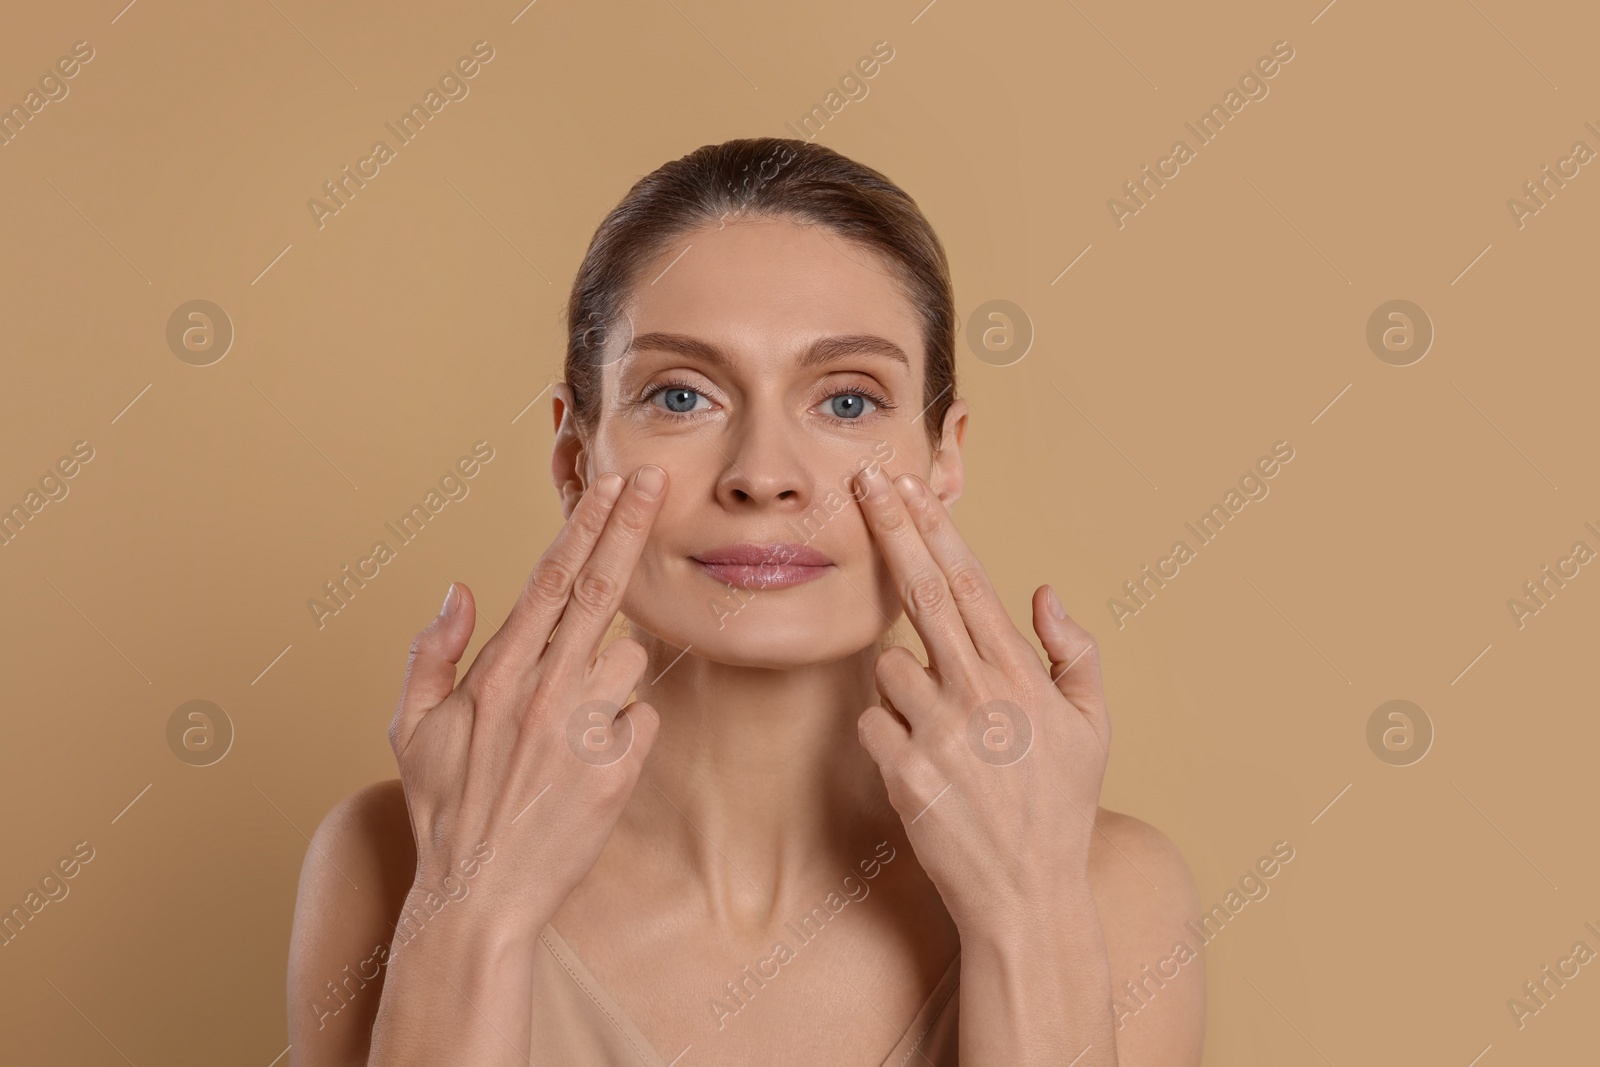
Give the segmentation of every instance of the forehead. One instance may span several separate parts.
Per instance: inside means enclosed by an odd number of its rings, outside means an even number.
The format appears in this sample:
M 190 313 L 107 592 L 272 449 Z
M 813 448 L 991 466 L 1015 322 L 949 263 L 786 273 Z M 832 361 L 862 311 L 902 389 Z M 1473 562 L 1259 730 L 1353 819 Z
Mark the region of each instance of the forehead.
M 922 348 L 919 317 L 896 277 L 880 255 L 822 226 L 762 218 L 708 224 L 679 238 L 642 271 L 631 293 L 632 334 L 663 332 L 687 334 L 759 361 L 788 361 L 817 337 L 832 335 L 879 335 L 897 343 L 912 359 L 911 372 L 921 378 Z

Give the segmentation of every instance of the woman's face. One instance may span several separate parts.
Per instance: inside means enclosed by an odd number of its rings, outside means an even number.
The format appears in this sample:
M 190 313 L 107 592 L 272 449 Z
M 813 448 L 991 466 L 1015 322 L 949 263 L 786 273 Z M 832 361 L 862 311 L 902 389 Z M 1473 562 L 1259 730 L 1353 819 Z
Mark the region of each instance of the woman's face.
M 949 504 L 961 493 L 960 441 L 966 405 L 952 403 L 944 446 L 935 457 L 923 423 L 924 355 L 918 315 L 880 258 L 824 228 L 768 218 L 693 230 L 644 270 L 632 296 L 628 322 L 604 369 L 601 416 L 582 456 L 570 418 L 561 419 L 555 473 L 569 515 L 579 487 L 606 471 L 626 473 L 653 462 L 668 472 L 668 492 L 626 593 L 622 613 L 650 634 L 711 660 L 744 666 L 785 667 L 836 660 L 875 644 L 900 612 L 900 601 L 859 505 L 855 473 L 876 463 L 890 475 L 915 471 Z

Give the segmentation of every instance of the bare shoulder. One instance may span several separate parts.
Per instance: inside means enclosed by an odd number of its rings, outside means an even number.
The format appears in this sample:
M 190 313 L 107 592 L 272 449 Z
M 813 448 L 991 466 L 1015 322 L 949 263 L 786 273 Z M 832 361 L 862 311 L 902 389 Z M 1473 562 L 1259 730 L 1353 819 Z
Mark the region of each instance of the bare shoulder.
M 1159 829 L 1133 816 L 1099 808 L 1089 863 L 1091 889 L 1107 943 L 1117 1028 L 1119 1062 L 1131 1067 L 1147 1064 L 1199 1064 L 1205 1014 L 1203 942 L 1187 926 L 1199 915 L 1198 893 L 1190 868 L 1178 847 Z
M 336 803 L 321 821 L 305 854 L 300 877 L 289 951 L 287 999 L 289 1036 L 299 1067 L 339 1067 L 366 1063 L 393 928 L 415 876 L 415 846 L 401 782 L 394 778 L 365 786 Z
M 1090 859 L 1091 881 L 1099 906 L 1112 905 L 1115 915 L 1140 924 L 1177 911 L 1185 920 L 1193 917 L 1198 906 L 1198 896 L 1190 869 L 1180 850 L 1161 830 L 1135 817 L 1101 807 L 1096 814 L 1096 833 L 1091 840 Z M 1101 905 L 1100 896 L 1108 898 Z

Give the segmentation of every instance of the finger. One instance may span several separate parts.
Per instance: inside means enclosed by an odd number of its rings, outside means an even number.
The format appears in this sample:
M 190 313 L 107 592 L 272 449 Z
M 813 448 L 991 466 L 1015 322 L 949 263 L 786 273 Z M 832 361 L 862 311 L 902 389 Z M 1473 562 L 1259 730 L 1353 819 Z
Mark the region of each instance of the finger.
M 877 658 L 875 664 L 875 679 L 882 699 L 909 722 L 913 734 L 926 727 L 931 720 L 935 702 L 939 696 L 937 683 L 913 652 L 903 646 L 896 645 L 884 650 Z
M 880 467 L 874 463 L 856 476 L 862 488 L 861 506 L 869 528 L 882 549 L 890 575 L 900 595 L 905 612 L 921 637 L 929 655 L 931 667 L 943 677 L 975 684 L 979 657 L 942 574 L 903 502 Z
M 1102 671 L 1098 643 L 1092 634 L 1066 614 L 1052 588 L 1046 584 L 1037 589 L 1033 598 L 1033 624 L 1050 662 L 1050 675 L 1057 688 L 1089 721 L 1103 742 L 1109 741 L 1109 718 L 1105 704 Z
M 469 678 L 480 672 L 533 672 L 566 605 L 575 577 L 593 552 L 624 483 L 621 475 L 607 471 L 585 491 L 566 523 L 532 570 L 518 598 L 499 630 L 487 641 L 467 673 Z
M 898 777 L 904 764 L 904 756 L 911 743 L 910 732 L 894 715 L 882 706 L 874 705 L 864 710 L 858 719 L 858 734 L 860 741 L 882 773 L 886 783 Z
M 616 613 L 668 488 L 665 470 L 654 464 L 647 464 L 638 469 L 611 511 L 598 543 L 572 583 L 571 594 L 546 658 L 556 673 L 574 667 L 587 668 Z
M 1010 619 L 982 564 L 961 536 L 949 512 L 922 479 L 907 472 L 896 478 L 894 483 L 933 560 L 940 569 L 953 601 L 978 654 L 986 661 L 997 666 L 1016 667 L 1026 662 L 1038 662 L 1032 648 Z
M 411 646 L 397 710 L 390 728 L 390 739 L 398 756 L 405 751 L 418 724 L 424 715 L 443 701 L 454 689 L 457 665 L 469 642 L 475 626 L 475 605 L 470 589 L 463 584 L 452 583 L 439 613 L 415 638 Z
M 620 705 L 637 687 L 648 664 L 648 653 L 638 641 L 623 636 L 611 642 L 599 655 L 589 673 L 585 688 L 595 699 L 604 699 Z
M 918 757 L 915 744 L 903 725 L 891 712 L 880 705 L 866 709 L 858 719 L 858 737 L 878 767 L 885 784 L 888 798 L 908 829 L 930 811 L 950 790 L 952 783 L 944 780 L 930 761 Z

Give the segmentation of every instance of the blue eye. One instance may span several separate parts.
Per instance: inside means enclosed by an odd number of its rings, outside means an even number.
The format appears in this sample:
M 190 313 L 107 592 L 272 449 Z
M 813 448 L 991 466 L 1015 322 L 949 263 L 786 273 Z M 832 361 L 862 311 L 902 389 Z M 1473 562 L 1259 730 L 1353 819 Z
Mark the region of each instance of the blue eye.
M 660 397 L 664 402 L 658 405 L 675 414 L 686 414 L 695 410 L 697 401 L 707 399 L 697 391 L 684 386 L 669 385 L 659 388 L 650 394 L 650 398 Z
M 871 404 L 877 405 L 864 394 L 851 392 L 843 392 L 830 397 L 825 403 L 830 406 L 830 414 L 841 419 L 851 420 L 860 418 L 867 411 L 864 405 Z

